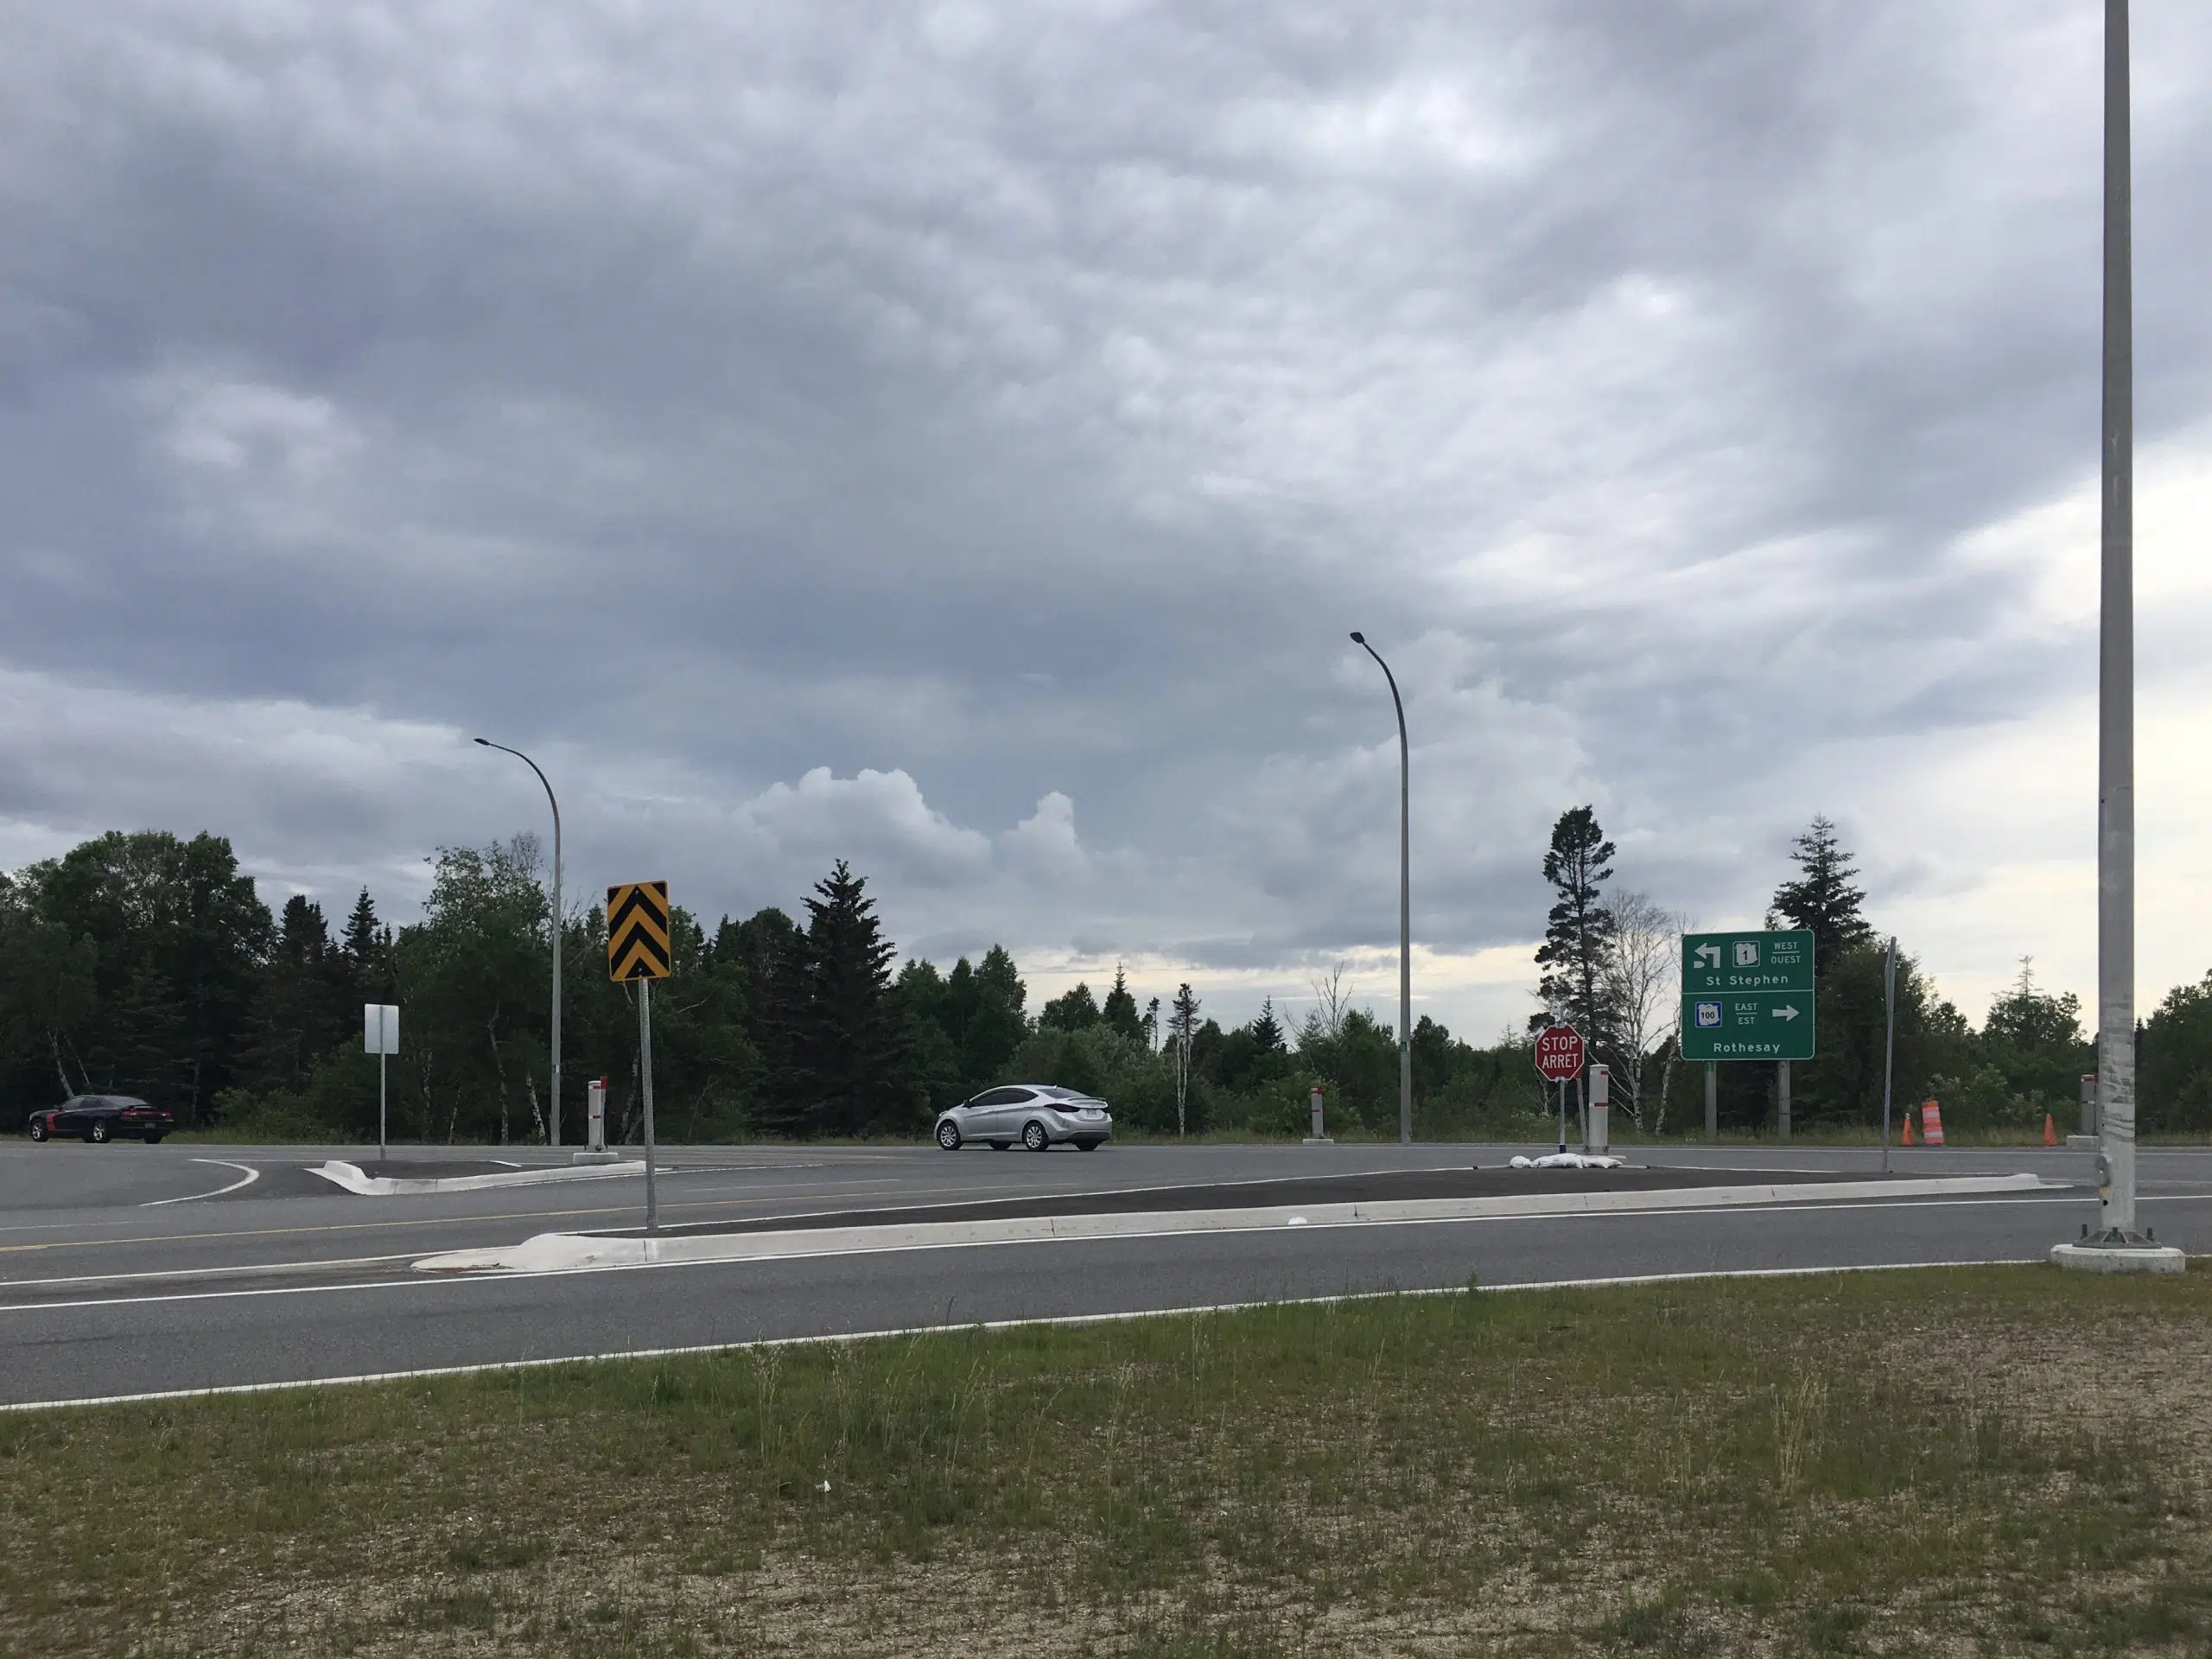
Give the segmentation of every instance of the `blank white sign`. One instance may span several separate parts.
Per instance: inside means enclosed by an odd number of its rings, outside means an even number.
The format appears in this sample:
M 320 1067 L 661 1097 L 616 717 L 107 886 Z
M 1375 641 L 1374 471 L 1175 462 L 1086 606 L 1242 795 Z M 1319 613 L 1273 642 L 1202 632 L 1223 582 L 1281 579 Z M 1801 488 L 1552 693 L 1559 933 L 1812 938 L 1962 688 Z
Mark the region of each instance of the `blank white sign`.
M 399 1009 L 396 1005 L 364 1004 L 365 1052 L 371 1054 L 395 1055 L 398 1054 Z

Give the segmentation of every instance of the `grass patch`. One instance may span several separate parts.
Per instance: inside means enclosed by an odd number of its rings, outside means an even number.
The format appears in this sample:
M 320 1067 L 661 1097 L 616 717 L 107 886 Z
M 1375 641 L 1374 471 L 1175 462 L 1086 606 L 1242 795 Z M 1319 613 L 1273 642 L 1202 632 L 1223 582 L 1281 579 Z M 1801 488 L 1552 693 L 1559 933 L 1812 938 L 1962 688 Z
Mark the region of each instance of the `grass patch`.
M 2113 1281 L 2007 1268 L 1386 1300 L 1095 1327 L 943 1336 L 0 1418 L 0 1654 L 959 1654 L 2202 1653 L 2212 1638 L 2212 1277 Z M 2131 1393 L 2100 1391 L 2100 1360 L 2127 1353 Z

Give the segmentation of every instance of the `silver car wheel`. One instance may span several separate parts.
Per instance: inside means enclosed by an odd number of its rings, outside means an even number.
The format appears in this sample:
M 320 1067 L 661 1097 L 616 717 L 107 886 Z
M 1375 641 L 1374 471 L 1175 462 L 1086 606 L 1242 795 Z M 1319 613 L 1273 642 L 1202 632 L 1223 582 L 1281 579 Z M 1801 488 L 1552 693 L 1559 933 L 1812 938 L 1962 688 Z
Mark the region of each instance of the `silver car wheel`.
M 1049 1146 L 1049 1137 L 1044 1125 L 1033 1120 L 1025 1126 L 1022 1135 L 1024 1147 L 1033 1152 L 1042 1152 L 1047 1150 Z
M 936 1132 L 936 1139 L 942 1148 L 948 1151 L 957 1151 L 961 1144 L 961 1137 L 958 1127 L 949 1120 L 939 1124 Z

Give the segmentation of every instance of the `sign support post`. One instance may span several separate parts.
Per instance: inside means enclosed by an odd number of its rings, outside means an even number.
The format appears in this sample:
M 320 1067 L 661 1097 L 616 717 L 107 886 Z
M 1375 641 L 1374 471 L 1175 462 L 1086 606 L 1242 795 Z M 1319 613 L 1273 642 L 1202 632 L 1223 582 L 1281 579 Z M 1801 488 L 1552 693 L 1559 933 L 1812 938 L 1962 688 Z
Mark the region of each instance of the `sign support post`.
M 377 1054 L 379 1071 L 378 1110 L 379 1161 L 388 1158 L 387 1126 L 387 1057 L 398 1052 L 398 1007 L 395 1005 L 364 1004 L 365 1050 Z
M 1558 1087 L 1559 1152 L 1567 1151 L 1566 1090 L 1567 1080 L 1580 1074 L 1586 1059 L 1586 1046 L 1580 1034 L 1570 1025 L 1560 1024 L 1547 1027 L 1538 1033 L 1534 1047 L 1535 1064 L 1541 1076 Z
M 646 1209 L 645 1231 L 649 1236 L 658 1232 L 658 1216 L 651 1020 L 651 983 L 671 976 L 672 966 L 670 931 L 671 912 L 666 882 L 649 881 L 613 886 L 607 890 L 607 938 L 610 977 L 617 982 L 637 982 L 639 996 L 639 1058 Z
M 1717 1141 L 1717 1063 L 1708 1061 L 1705 1065 L 1704 1092 L 1704 1139 L 1709 1144 Z
M 1781 1142 L 1787 1143 L 1791 1140 L 1791 1063 L 1785 1059 L 1777 1062 L 1777 1116 L 1778 1137 Z
M 646 1232 L 651 1236 L 658 1230 L 651 1015 L 651 978 L 638 981 L 639 1021 L 640 1065 L 646 1205 Z
M 1890 1151 L 1895 1019 L 1894 994 L 1896 954 L 1896 939 L 1892 935 L 1886 948 L 1885 970 L 1885 1034 L 1881 1167 L 1884 1173 L 1889 1173 L 1891 1161 Z

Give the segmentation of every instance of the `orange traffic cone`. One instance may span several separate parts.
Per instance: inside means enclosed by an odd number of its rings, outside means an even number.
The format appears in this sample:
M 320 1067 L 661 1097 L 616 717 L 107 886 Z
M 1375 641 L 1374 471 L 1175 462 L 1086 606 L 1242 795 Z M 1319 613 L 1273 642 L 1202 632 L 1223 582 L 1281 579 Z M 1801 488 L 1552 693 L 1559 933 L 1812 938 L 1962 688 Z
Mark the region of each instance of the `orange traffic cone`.
M 2056 1147 L 2058 1144 L 2052 1114 L 2047 1113 L 2044 1126 L 2043 1144 L 2047 1147 Z
M 1912 1113 L 1909 1108 L 1901 1119 L 1899 1147 L 1909 1147 L 1916 1144 L 1912 1127 Z
M 1921 1110 L 1923 1144 L 1929 1147 L 1941 1147 L 1946 1144 L 1938 1102 L 1931 1099 L 1923 1103 Z

